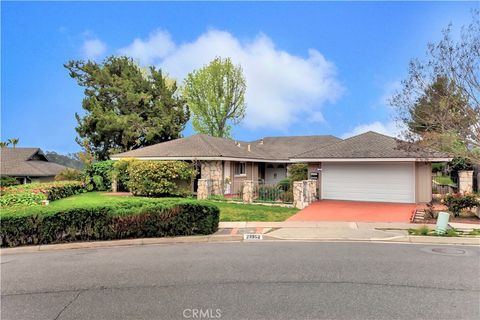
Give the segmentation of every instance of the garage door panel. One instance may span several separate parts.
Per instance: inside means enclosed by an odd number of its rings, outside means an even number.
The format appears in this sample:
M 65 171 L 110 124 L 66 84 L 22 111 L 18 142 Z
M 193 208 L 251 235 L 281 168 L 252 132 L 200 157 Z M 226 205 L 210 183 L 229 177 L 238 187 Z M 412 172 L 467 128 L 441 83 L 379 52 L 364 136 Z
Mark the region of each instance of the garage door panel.
M 322 199 L 370 201 L 395 202 L 411 203 L 415 202 L 414 193 L 414 166 L 410 163 L 324 163 L 322 166 Z

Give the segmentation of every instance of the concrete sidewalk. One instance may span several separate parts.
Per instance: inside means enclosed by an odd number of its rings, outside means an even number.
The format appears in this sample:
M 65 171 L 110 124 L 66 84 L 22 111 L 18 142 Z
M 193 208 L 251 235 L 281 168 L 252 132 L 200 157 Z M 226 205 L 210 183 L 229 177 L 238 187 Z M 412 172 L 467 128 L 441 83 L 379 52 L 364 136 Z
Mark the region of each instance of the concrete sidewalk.
M 328 221 L 285 221 L 281 222 L 219 222 L 219 228 L 236 228 L 240 229 L 245 228 L 332 228 L 367 229 L 398 229 L 407 230 L 410 228 L 416 228 L 421 226 L 421 224 L 416 224 L 396 222 L 397 223 L 375 222 L 350 222 Z M 434 228 L 434 224 L 427 226 Z

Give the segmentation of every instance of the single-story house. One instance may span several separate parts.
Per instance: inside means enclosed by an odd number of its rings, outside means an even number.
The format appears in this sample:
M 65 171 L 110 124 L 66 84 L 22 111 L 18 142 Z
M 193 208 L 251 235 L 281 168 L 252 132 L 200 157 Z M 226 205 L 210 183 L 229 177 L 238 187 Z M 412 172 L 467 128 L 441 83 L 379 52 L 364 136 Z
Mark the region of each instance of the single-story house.
M 134 158 L 144 160 L 183 160 L 197 163 L 200 172 L 198 178 L 220 181 L 221 185 L 215 193 L 235 193 L 241 186 L 242 181 L 247 179 L 266 184 L 275 184 L 287 177 L 289 166 L 293 163 L 307 163 L 309 179 L 317 180 L 318 192 L 320 199 L 415 203 L 429 202 L 432 197 L 431 162 L 450 162 L 451 158 L 443 154 L 423 151 L 411 151 L 399 147 L 400 140 L 371 131 L 344 140 L 330 135 L 269 137 L 249 142 L 237 141 L 199 134 L 114 155 L 110 159 L 117 160 L 128 158 Z
M 68 167 L 55 163 L 49 161 L 39 148 L 22 148 L 18 147 L 12 148 L 5 147 L 0 149 L 0 175 L 15 178 L 22 183 L 41 182 L 46 182 L 53 181 L 56 175 Z

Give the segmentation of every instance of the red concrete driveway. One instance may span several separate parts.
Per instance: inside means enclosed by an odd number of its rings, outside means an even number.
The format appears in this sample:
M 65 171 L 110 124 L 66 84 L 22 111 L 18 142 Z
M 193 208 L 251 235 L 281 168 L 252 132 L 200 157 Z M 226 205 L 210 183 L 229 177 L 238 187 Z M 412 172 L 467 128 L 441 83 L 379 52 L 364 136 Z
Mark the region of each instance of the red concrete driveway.
M 409 222 L 413 212 L 417 206 L 416 204 L 389 203 L 373 202 L 343 201 L 329 200 L 322 200 L 313 203 L 288 219 L 288 221 L 338 221 L 361 222 Z

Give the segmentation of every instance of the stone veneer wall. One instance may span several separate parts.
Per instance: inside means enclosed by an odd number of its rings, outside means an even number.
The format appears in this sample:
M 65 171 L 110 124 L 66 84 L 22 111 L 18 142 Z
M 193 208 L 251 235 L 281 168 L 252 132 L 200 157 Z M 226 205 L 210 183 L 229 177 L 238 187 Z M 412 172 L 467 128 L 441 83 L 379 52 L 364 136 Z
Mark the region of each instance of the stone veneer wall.
M 293 206 L 299 209 L 303 209 L 311 203 L 316 201 L 317 195 L 317 184 L 316 180 L 305 180 L 301 181 L 295 181 L 293 184 Z
M 212 187 L 211 194 L 214 195 L 223 195 L 223 174 L 222 169 L 223 171 L 222 161 L 201 161 L 201 179 L 207 179 L 211 180 L 211 189 Z
M 205 179 L 199 179 L 198 182 L 197 195 L 197 199 L 202 200 L 207 199 L 210 194 L 209 185 L 209 180 Z
M 253 180 L 244 180 L 243 183 L 243 202 L 246 203 L 251 203 L 253 202 L 254 188 L 254 184 Z
M 473 191 L 473 171 L 459 171 L 458 175 L 459 177 L 459 181 L 458 185 L 459 187 L 459 192 L 464 193 L 472 193 Z

